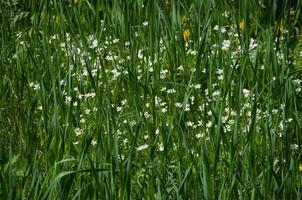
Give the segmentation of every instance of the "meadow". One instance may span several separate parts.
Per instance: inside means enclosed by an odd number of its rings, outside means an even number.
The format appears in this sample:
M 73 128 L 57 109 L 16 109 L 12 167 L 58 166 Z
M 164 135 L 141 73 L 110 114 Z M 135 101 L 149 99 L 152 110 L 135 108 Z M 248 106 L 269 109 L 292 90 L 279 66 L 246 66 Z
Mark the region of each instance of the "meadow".
M 276 0 L 269 6 L 264 1 L 190 0 L 58 0 L 40 1 L 0 0 L 0 160 L 0 200 L 27 199 L 191 199 L 302 199 L 302 123 L 302 39 L 301 0 L 296 1 L 295 7 L 285 0 L 281 10 Z

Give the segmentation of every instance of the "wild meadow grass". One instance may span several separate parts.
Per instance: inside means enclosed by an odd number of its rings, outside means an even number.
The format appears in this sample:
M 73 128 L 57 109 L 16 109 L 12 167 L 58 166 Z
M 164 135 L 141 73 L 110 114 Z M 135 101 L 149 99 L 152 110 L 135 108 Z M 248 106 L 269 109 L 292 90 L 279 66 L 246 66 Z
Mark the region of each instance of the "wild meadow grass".
M 0 79 L 0 199 L 177 199 L 301 199 L 302 177 L 301 136 L 302 94 L 302 76 L 301 1 L 262 1 L 192 0 L 138 0 L 134 1 L 102 0 L 64 0 L 36 1 L 2 0 L 0 11 L 1 24 Z

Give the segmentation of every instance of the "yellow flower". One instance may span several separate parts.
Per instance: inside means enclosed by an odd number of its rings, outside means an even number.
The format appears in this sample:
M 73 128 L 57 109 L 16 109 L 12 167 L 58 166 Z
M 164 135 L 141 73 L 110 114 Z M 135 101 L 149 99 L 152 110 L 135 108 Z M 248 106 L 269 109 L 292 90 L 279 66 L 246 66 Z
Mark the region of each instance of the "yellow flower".
M 185 42 L 188 42 L 190 35 L 190 30 L 189 29 L 185 29 L 183 33 L 183 37 Z
M 239 23 L 239 26 L 241 30 L 245 29 L 246 25 L 246 23 L 244 19 Z
M 302 172 L 302 163 L 300 163 L 299 166 L 299 171 Z

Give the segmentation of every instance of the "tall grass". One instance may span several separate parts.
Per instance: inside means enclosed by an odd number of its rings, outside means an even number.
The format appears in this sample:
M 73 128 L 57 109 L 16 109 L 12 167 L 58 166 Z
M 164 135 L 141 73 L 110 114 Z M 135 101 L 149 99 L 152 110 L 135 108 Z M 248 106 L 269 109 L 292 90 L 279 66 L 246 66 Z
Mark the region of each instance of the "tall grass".
M 1 1 L 0 96 L 0 199 L 301 199 L 301 193 L 301 99 L 301 34 L 301 1 L 289 1 L 281 6 L 276 0 L 272 3 L 243 0 L 238 2 L 230 1 L 143 0 L 131 1 L 106 0 L 14 1 Z

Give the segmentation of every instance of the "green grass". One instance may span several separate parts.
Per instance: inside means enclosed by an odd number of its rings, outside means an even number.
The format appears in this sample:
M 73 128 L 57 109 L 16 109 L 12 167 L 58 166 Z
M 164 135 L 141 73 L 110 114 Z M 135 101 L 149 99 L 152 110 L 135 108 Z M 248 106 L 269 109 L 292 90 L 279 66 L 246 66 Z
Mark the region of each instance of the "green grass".
M 302 183 L 301 157 L 302 127 L 301 31 L 301 1 L 297 1 L 298 6 L 291 8 L 285 5 L 282 14 L 274 14 L 275 4 L 265 7 L 256 1 L 242 0 L 235 4 L 225 0 L 221 1 L 207 0 L 202 1 L 170 0 L 105 1 L 99 0 L 25 1 L 1 1 L 0 60 L 0 199 L 300 199 Z M 187 42 L 182 33 L 189 28 L 190 35 Z

